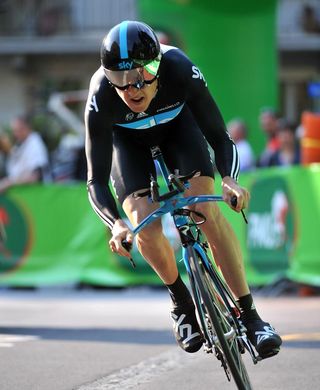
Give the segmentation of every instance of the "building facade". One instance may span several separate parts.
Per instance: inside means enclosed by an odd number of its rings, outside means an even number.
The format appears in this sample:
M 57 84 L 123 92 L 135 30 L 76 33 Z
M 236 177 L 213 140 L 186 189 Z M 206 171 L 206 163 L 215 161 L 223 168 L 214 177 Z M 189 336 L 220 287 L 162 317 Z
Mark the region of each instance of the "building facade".
M 57 91 L 82 90 L 87 88 L 90 76 L 99 65 L 99 51 L 101 39 L 109 28 L 123 19 L 134 19 L 138 17 L 137 0 L 28 0 L 1 0 L 0 8 L 0 125 L 7 124 L 13 116 L 25 111 L 34 111 L 42 107 L 52 93 Z M 316 0 L 278 0 L 276 25 L 278 46 L 279 104 L 279 111 L 289 119 L 299 123 L 302 110 L 319 110 L 319 97 L 317 97 L 317 86 L 320 80 L 320 2 Z

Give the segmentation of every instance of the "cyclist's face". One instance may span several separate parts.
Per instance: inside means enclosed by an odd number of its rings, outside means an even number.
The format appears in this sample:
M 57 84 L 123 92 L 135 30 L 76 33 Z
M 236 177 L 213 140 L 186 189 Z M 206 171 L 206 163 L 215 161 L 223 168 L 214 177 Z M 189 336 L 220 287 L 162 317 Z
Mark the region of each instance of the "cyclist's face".
M 145 84 L 142 89 L 135 88 L 137 87 L 130 86 L 127 90 L 123 91 L 115 87 L 116 90 L 121 99 L 122 99 L 131 110 L 131 111 L 139 113 L 140 112 L 146 111 L 155 95 L 157 90 L 158 80 L 157 79 L 151 84 Z

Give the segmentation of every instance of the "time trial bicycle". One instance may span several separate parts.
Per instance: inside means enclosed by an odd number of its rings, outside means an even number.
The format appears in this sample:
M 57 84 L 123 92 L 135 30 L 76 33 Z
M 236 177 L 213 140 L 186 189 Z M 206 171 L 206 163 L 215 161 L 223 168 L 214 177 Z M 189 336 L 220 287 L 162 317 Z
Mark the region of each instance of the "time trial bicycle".
M 250 355 L 255 365 L 260 359 L 255 353 L 252 345 L 246 335 L 246 329 L 240 319 L 240 312 L 235 299 L 214 261 L 211 261 L 208 252 L 209 247 L 203 236 L 200 226 L 206 221 L 205 215 L 188 207 L 197 203 L 206 202 L 216 202 L 223 201 L 222 196 L 214 195 L 184 196 L 184 193 L 189 186 L 189 180 L 200 173 L 196 171 L 184 176 L 171 173 L 166 166 L 160 147 L 156 146 L 151 148 L 151 153 L 156 166 L 164 179 L 167 192 L 160 194 L 160 187 L 156 178 L 151 175 L 150 190 L 137 192 L 132 195 L 137 199 L 146 196 L 153 202 L 160 203 L 159 207 L 149 215 L 137 226 L 133 230 L 134 236 L 148 225 L 157 219 L 168 213 L 172 216 L 175 225 L 179 233 L 182 247 L 184 265 L 189 279 L 192 296 L 195 304 L 198 319 L 204 338 L 204 351 L 214 355 L 220 362 L 229 381 L 233 378 L 238 389 L 245 390 L 253 389 L 242 357 L 246 350 Z M 123 246 L 130 251 L 131 245 L 123 240 Z M 235 207 L 236 197 L 231 200 Z M 134 259 L 130 258 L 131 263 L 135 267 Z

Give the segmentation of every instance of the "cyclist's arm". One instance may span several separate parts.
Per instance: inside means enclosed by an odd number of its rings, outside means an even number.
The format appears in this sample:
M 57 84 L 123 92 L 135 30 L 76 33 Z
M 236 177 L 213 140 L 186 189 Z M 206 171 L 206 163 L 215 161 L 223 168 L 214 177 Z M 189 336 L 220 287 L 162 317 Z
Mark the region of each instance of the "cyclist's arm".
M 235 194 L 237 198 L 237 206 L 230 206 L 237 211 L 239 211 L 247 206 L 249 199 L 249 192 L 238 184 L 238 179 L 240 167 L 239 156 L 236 147 L 228 133 L 222 116 L 218 107 L 211 95 L 207 87 L 207 83 L 198 69 L 187 59 L 187 70 L 189 67 L 189 73 L 185 73 L 188 79 L 187 83 L 187 96 L 186 101 L 203 133 L 208 142 L 213 149 L 215 154 L 215 160 L 217 168 L 222 178 L 222 187 L 224 200 L 231 205 L 231 199 Z
M 214 100 L 211 96 L 207 88 L 196 86 L 194 89 L 194 96 L 191 102 L 193 114 L 195 115 L 202 131 L 208 142 L 214 150 L 216 166 L 222 178 L 222 188 L 224 200 L 229 204 L 231 208 L 238 212 L 247 207 L 250 198 L 250 194 L 246 189 L 239 185 L 238 181 L 240 166 L 239 156 L 235 145 L 229 136 L 221 114 Z M 231 199 L 236 195 L 237 201 L 236 205 L 232 205 Z
M 229 176 L 237 181 L 239 173 L 239 159 L 237 150 L 226 129 L 225 124 L 219 109 L 208 89 L 206 81 L 198 68 L 179 49 L 171 52 L 172 63 L 176 63 L 175 69 L 178 69 L 176 76 L 185 90 L 185 95 L 186 102 L 193 114 L 206 139 L 215 152 L 215 160 L 217 168 L 222 178 Z
M 103 222 L 112 230 L 114 224 L 120 217 L 116 204 L 108 184 L 110 176 L 112 157 L 112 125 L 108 123 L 108 117 L 106 113 L 101 111 L 99 107 L 99 92 L 96 94 L 89 93 L 88 100 L 85 113 L 86 141 L 85 145 L 88 170 L 87 183 L 88 194 L 90 202 L 94 210 Z
M 209 93 L 208 89 L 195 86 L 193 89 L 190 99 L 189 105 L 205 137 L 210 145 L 213 149 L 215 154 L 215 161 L 219 172 L 222 178 L 229 176 L 237 181 L 239 174 L 239 158 L 236 146 L 231 139 L 228 133 L 220 112 L 215 102 Z
M 109 177 L 111 168 L 112 154 L 112 131 L 106 128 L 91 114 L 86 112 L 86 150 L 88 169 L 88 178 L 87 185 L 90 202 L 94 210 L 103 222 L 110 228 L 112 235 L 109 244 L 111 250 L 123 256 L 130 257 L 130 253 L 122 246 L 122 242 L 125 238 L 131 244 L 133 240 L 133 236 L 129 228 L 124 221 L 120 218 L 115 201 L 108 185 Z
M 199 95 L 193 102 L 193 112 L 197 119 L 204 135 L 215 152 L 215 162 L 222 179 L 222 188 L 224 200 L 229 204 L 231 208 L 238 212 L 247 207 L 250 197 L 248 190 L 239 185 L 238 181 L 240 166 L 239 156 L 235 145 L 229 136 L 220 112 L 216 104 L 205 87 L 200 99 Z M 231 201 L 235 195 L 238 202 L 234 206 Z

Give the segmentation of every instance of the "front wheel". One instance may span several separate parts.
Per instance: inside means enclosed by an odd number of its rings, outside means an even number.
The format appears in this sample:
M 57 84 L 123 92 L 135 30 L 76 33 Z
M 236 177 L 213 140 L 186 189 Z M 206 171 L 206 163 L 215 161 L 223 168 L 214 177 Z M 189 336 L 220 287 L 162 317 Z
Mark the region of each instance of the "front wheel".
M 229 380 L 231 374 L 239 390 L 248 390 L 252 389 L 247 371 L 242 358 L 243 346 L 239 336 L 237 326 L 234 321 L 234 317 L 225 303 L 225 299 L 221 295 L 221 290 L 217 289 L 199 254 L 190 246 L 187 250 L 192 275 L 191 282 L 195 299 L 200 321 L 206 340 L 208 346 L 212 348 L 223 367 Z

